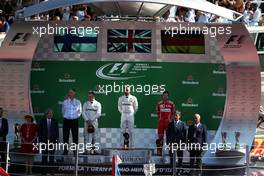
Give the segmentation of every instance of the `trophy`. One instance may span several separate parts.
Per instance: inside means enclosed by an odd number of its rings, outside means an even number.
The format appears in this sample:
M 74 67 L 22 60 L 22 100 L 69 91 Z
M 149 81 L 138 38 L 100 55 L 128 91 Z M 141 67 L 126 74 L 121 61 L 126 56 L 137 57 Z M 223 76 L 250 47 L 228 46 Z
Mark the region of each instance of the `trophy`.
M 227 134 L 227 132 L 223 132 L 221 133 L 222 137 L 222 142 L 224 146 L 224 150 L 226 150 Z
M 128 131 L 129 131 L 128 128 L 129 124 L 128 126 L 128 122 L 126 119 L 125 124 L 126 128 L 125 126 L 125 132 L 123 133 L 124 141 L 124 149 L 127 150 L 129 149 L 129 144 L 130 140 L 129 142 L 130 135 Z
M 124 140 L 124 149 L 127 150 L 129 149 L 129 138 L 130 136 L 128 132 L 126 132 L 123 134 Z
M 157 154 L 158 156 L 162 156 L 163 140 L 164 139 L 157 139 L 156 142 L 157 150 Z
M 235 150 L 241 149 L 240 148 L 240 143 L 239 145 L 240 136 L 240 132 L 235 132 L 235 140 L 236 138 Z
M 92 140 L 91 144 L 92 142 L 92 147 L 90 152 L 93 156 L 94 152 L 94 148 L 95 149 L 94 145 L 95 141 L 93 134 L 95 131 L 95 129 L 91 121 L 89 121 L 91 120 L 87 121 L 87 131 L 88 135 L 91 135 L 92 136 Z
M 95 140 L 96 139 L 92 138 L 92 142 L 91 155 L 94 155 L 95 153 L 95 148 L 94 143 L 95 145 Z
M 91 121 L 88 121 L 87 124 L 87 130 L 88 134 L 91 134 L 95 132 L 95 129 Z
M 15 135 L 14 140 L 14 148 L 17 149 L 20 147 L 20 136 L 19 138 L 20 134 L 20 126 L 21 128 L 20 124 L 16 123 L 14 126 L 14 131 Z
M 153 164 L 144 164 L 144 172 L 145 176 L 153 176 L 151 175 L 155 174 L 156 170 L 154 162 Z

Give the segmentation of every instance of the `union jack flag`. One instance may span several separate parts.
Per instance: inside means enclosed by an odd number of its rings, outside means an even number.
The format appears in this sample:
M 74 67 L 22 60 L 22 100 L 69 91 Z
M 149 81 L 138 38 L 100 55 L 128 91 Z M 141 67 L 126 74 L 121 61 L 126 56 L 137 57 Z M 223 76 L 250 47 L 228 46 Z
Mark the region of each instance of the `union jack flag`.
M 139 53 L 150 53 L 151 51 L 151 30 L 137 30 L 117 29 L 111 29 L 113 30 L 108 30 L 108 44 L 107 49 L 108 47 L 108 52 L 120 52 Z

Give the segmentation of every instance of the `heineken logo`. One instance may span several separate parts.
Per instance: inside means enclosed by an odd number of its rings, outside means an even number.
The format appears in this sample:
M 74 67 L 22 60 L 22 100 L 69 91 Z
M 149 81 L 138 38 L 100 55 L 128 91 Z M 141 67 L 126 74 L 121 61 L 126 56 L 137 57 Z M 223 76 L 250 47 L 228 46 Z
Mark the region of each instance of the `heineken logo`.
M 42 68 L 40 62 L 34 62 L 32 66 L 31 71 L 43 71 L 41 72 L 45 71 L 45 69 L 43 66 Z
M 76 79 L 72 79 L 70 74 L 68 72 L 64 73 L 64 74 L 63 78 L 59 78 L 58 81 L 58 82 L 63 83 L 75 83 L 76 81 Z
M 226 74 L 225 67 L 224 65 L 219 65 L 217 69 L 218 70 L 213 70 L 213 74 Z
M 194 103 L 192 98 L 190 96 L 186 101 L 185 103 L 182 103 L 182 107 L 198 107 L 199 105 L 200 104 L 196 104 Z
M 33 111 L 34 113 L 38 113 L 39 111 L 39 107 L 37 106 L 35 107 L 33 107 Z
M 219 110 L 215 113 L 217 114 L 212 115 L 212 118 L 215 119 L 222 119 L 223 115 L 223 110 Z
M 193 81 L 193 76 L 192 75 L 188 75 L 187 78 L 188 81 Z
M 44 113 L 39 111 L 39 107 L 38 106 L 34 106 L 36 107 L 33 107 L 33 112 L 35 116 L 43 116 L 44 114 Z
M 215 96 L 218 97 L 216 96 L 220 97 L 224 97 L 227 95 L 223 92 L 225 91 L 224 88 L 220 87 L 217 89 L 217 92 L 213 92 L 212 95 L 213 96 Z
M 70 79 L 70 77 L 71 77 L 69 73 L 65 73 L 64 76 L 65 79 Z
M 185 85 L 199 85 L 199 81 L 194 81 L 194 79 L 193 75 L 188 75 L 186 79 L 187 80 L 182 81 L 182 84 Z
M 187 101 L 188 104 L 192 104 L 193 103 L 193 99 L 192 98 L 188 98 Z
M 39 90 L 39 85 L 38 84 L 34 84 L 33 86 L 33 90 Z
M 29 92 L 32 94 L 43 94 L 46 92 L 43 90 L 41 90 L 39 85 L 38 84 L 34 84 L 31 91 Z

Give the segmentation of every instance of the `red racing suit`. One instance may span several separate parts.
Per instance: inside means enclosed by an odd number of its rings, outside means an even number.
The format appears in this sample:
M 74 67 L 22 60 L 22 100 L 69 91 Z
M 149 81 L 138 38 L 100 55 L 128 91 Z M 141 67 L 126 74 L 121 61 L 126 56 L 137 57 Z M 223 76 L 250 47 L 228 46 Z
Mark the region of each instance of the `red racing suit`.
M 172 101 L 168 100 L 166 101 L 162 101 L 158 102 L 156 106 L 156 110 L 158 117 L 158 133 L 159 139 L 163 139 L 164 135 L 164 131 L 166 130 L 168 125 L 170 121 L 173 117 L 175 114 L 175 105 Z

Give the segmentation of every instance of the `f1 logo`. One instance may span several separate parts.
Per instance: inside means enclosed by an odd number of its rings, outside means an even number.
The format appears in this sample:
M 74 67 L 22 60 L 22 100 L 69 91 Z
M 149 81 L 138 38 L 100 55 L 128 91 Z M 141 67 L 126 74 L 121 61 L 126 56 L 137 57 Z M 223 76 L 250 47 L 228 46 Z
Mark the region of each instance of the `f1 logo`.
M 226 45 L 234 43 L 234 44 L 239 45 L 244 41 L 245 37 L 244 35 L 239 36 L 241 35 L 232 35 L 228 40 L 226 43 Z
M 120 71 L 120 73 L 127 73 L 131 65 L 132 64 L 124 63 L 126 64 L 119 63 L 118 63 L 114 64 L 114 65 L 109 72 L 111 74 L 116 71 Z
M 10 45 L 26 45 L 26 42 L 29 38 L 31 34 L 29 33 L 17 33 L 13 38 L 10 43 Z

